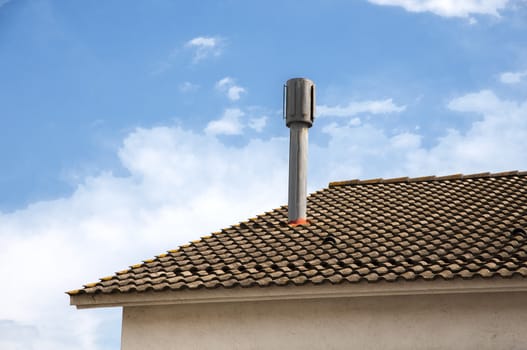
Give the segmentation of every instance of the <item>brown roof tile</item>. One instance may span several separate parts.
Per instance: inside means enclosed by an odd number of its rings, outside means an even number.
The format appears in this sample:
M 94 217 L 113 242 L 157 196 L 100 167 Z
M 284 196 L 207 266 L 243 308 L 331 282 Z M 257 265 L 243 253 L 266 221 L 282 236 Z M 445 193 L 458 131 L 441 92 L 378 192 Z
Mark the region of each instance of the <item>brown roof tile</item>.
M 70 291 L 69 295 L 104 293 L 121 293 L 206 288 L 257 287 L 312 284 L 371 283 L 380 281 L 452 279 L 491 278 L 527 277 L 527 172 L 516 171 L 494 174 L 453 175 L 437 177 L 355 180 L 330 183 L 329 188 L 312 193 L 308 199 L 309 225 L 292 227 L 287 224 L 287 207 L 281 207 L 159 255 L 94 283 L 86 284 L 82 289 Z

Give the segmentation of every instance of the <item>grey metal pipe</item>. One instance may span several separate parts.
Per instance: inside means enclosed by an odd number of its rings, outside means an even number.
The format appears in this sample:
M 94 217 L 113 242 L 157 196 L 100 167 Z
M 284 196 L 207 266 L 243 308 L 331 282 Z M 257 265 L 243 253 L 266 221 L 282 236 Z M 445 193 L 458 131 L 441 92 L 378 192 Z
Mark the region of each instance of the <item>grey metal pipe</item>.
M 288 217 L 290 223 L 304 224 L 307 219 L 306 209 L 307 207 L 307 172 L 308 150 L 308 127 L 303 123 L 292 123 L 290 126 L 290 142 L 289 165 Z
M 308 129 L 311 127 L 314 120 L 315 102 L 315 85 L 311 80 L 303 78 L 295 78 L 287 81 L 286 86 L 286 124 L 290 129 L 289 175 L 288 208 L 288 219 L 290 224 L 295 225 L 307 224 L 307 176 L 308 142 Z

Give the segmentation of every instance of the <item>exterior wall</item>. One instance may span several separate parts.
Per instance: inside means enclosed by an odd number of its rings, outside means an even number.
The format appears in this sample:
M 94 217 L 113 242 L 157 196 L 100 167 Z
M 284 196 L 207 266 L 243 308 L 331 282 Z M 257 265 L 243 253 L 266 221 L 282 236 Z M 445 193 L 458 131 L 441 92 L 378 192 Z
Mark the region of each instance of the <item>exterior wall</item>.
M 122 350 L 166 349 L 398 349 L 527 349 L 527 299 L 525 293 L 426 295 L 341 298 L 319 300 L 305 300 L 191 304 L 161 306 L 124 307 L 123 314 Z

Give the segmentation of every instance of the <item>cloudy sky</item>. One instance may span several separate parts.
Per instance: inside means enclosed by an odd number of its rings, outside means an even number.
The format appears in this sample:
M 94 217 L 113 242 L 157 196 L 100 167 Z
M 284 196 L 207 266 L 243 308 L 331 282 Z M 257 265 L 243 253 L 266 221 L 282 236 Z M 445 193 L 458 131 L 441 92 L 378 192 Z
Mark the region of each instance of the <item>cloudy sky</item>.
M 282 117 L 282 84 L 291 77 L 308 77 L 317 84 L 318 115 L 310 134 L 309 191 L 325 187 L 331 180 L 516 170 L 527 170 L 527 1 L 521 0 L 314 0 L 246 1 L 242 0 L 186 1 L 117 1 L 81 2 L 42 0 L 0 0 L 0 277 L 0 349 L 119 349 L 120 309 L 76 310 L 69 306 L 65 290 L 74 289 L 198 237 L 286 203 L 288 135 Z

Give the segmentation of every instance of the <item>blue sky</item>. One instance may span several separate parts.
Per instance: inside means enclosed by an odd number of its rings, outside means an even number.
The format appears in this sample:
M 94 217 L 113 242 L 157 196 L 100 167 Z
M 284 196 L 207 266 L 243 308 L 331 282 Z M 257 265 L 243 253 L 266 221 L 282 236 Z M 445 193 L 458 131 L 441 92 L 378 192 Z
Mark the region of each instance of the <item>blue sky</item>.
M 0 0 L 0 251 L 0 270 L 10 283 L 2 290 L 16 302 L 0 306 L 0 347 L 10 349 L 119 349 L 119 310 L 74 311 L 63 292 L 212 231 L 285 203 L 287 178 L 287 130 L 281 118 L 283 82 L 292 77 L 305 76 L 317 83 L 318 118 L 310 132 L 310 190 L 321 188 L 331 180 L 527 169 L 527 4 L 524 0 L 442 1 L 421 0 L 199 1 L 100 2 Z

